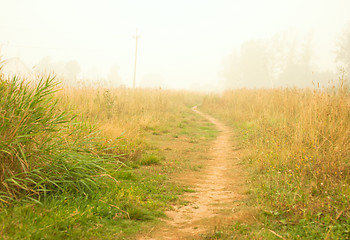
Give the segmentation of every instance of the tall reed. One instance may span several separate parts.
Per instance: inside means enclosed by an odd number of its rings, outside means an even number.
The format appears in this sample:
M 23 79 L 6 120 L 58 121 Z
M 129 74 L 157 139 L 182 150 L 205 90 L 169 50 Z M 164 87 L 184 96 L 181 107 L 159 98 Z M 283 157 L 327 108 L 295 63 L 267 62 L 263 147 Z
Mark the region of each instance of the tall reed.
M 9 79 L 2 76 L 0 80 L 0 188 L 0 201 L 7 202 L 22 197 L 36 198 L 51 192 L 77 192 L 86 194 L 102 183 L 99 179 L 110 171 L 115 170 L 120 164 L 114 150 L 104 143 L 98 135 L 93 126 L 88 123 L 77 121 L 74 114 L 58 104 L 58 100 L 54 95 L 57 90 L 58 83 L 51 77 L 39 79 L 36 84 L 30 83 L 23 79 L 13 78 Z

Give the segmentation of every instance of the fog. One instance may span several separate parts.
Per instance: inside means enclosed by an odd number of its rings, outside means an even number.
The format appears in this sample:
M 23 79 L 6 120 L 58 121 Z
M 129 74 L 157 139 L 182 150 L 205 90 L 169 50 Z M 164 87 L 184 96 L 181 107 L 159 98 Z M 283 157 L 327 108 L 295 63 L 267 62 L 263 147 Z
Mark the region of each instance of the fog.
M 136 79 L 136 87 L 154 87 L 211 91 L 244 87 L 253 88 L 266 88 L 286 86 L 309 87 L 316 83 L 326 84 L 330 80 L 334 80 L 340 66 L 350 70 L 350 13 L 350 1 L 344 0 L 264 0 L 225 0 L 213 1 L 197 0 L 187 1 L 133 0 L 129 1 L 49 0 L 16 0 L 8 1 L 2 0 L 0 12 L 0 43 L 2 59 L 7 59 L 8 66 L 3 69 L 9 73 L 18 72 L 25 75 L 54 72 L 58 77 L 73 85 L 81 86 L 132 87 L 135 68 L 136 28 L 139 34 L 137 52 Z

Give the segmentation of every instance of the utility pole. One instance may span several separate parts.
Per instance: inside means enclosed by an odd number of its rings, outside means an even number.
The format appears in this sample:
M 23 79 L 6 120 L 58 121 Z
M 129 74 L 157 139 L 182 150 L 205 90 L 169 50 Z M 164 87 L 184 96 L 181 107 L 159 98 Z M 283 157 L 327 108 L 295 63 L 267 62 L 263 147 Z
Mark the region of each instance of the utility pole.
M 134 37 L 136 40 L 135 55 L 134 70 L 133 86 L 134 90 L 135 89 L 136 83 L 136 72 L 137 56 L 138 40 L 141 37 L 138 34 L 138 29 L 136 29 L 136 35 Z

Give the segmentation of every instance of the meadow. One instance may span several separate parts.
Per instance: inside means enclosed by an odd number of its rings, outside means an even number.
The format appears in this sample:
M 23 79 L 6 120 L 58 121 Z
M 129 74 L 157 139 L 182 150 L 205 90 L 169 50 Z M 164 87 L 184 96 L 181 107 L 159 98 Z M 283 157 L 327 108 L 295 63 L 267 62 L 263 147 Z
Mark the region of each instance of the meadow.
M 164 211 L 170 207 L 169 203 L 178 201 L 178 196 L 189 189 L 169 181 L 168 172 L 192 167 L 192 164 L 171 163 L 167 165 L 164 155 L 155 144 L 151 144 L 149 139 L 153 136 L 168 135 L 168 141 L 183 135 L 192 134 L 198 126 L 190 126 L 191 111 L 189 107 L 199 102 L 202 95 L 173 91 L 137 89 L 66 88 L 52 77 L 39 78 L 34 82 L 24 79 L 0 77 L 0 137 L 0 179 L 0 233 L 3 239 L 95 239 L 128 239 L 143 228 L 153 224 L 160 218 L 164 217 Z M 198 138 L 206 133 L 199 131 Z M 176 127 L 182 124 L 182 128 Z
M 350 235 L 350 183 L 350 97 L 345 78 L 341 77 L 339 83 L 332 88 L 300 89 L 243 89 L 227 91 L 221 94 L 203 94 L 190 92 L 156 89 L 65 87 L 52 77 L 38 78 L 35 83 L 27 80 L 0 76 L 0 234 L 5 239 L 130 239 L 138 233 L 151 228 L 165 217 L 164 212 L 176 203 L 181 204 L 179 196 L 190 189 L 171 180 L 171 174 L 201 170 L 201 165 L 197 163 L 206 159 L 205 152 L 217 133 L 213 126 L 191 111 L 191 107 L 199 104 L 202 111 L 214 116 L 231 126 L 236 135 L 235 140 L 242 152 L 242 159 L 250 173 L 248 184 L 250 198 L 245 203 L 255 211 L 254 222 L 235 222 L 212 235 L 208 234 L 206 239 L 223 239 L 238 238 L 261 239 L 274 237 L 288 239 L 347 239 Z
M 234 226 L 233 230 L 245 232 L 255 232 L 248 238 L 266 236 L 262 229 L 269 229 L 276 233 L 275 238 L 296 239 L 348 239 L 350 235 L 350 178 L 350 96 L 345 77 L 341 76 L 338 82 L 332 88 L 300 89 L 266 89 L 252 90 L 244 89 L 227 91 L 221 95 L 213 95 L 205 97 L 201 109 L 229 123 L 237 132 L 237 138 L 244 152 L 244 161 L 251 171 L 250 184 L 251 205 L 257 209 L 257 227 L 239 224 Z

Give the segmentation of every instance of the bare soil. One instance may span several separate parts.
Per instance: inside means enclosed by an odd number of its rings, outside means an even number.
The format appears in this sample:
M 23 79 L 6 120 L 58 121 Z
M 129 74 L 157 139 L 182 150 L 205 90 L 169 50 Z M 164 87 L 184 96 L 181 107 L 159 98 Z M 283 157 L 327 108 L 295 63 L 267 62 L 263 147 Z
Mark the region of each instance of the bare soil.
M 208 115 L 201 112 L 195 106 L 193 110 L 215 125 L 219 132 L 218 136 L 206 154 L 210 157 L 200 162 L 203 167 L 200 171 L 190 171 L 174 176 L 172 180 L 185 184 L 195 191 L 187 193 L 180 198 L 187 204 L 174 206 L 171 211 L 166 212 L 167 218 L 162 224 L 158 225 L 142 236 L 139 237 L 140 240 L 161 239 L 176 240 L 185 239 L 202 239 L 206 234 L 214 232 L 222 226 L 226 225 L 240 219 L 247 217 L 250 213 L 245 206 L 244 201 L 246 197 L 245 193 L 246 189 L 246 176 L 244 168 L 239 157 L 239 151 L 235 149 L 233 138 L 233 131 L 228 127 L 218 120 Z

